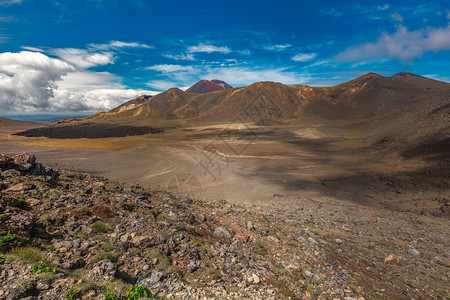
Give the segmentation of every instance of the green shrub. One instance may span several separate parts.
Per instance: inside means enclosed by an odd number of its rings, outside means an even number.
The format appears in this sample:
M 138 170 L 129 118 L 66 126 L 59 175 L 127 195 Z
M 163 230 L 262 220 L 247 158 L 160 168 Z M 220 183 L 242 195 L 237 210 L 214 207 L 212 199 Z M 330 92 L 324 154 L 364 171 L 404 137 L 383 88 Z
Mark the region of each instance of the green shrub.
M 31 272 L 33 273 L 31 274 L 38 274 L 51 272 L 55 273 L 56 271 L 57 270 L 53 268 L 51 269 L 44 261 L 40 261 L 39 264 L 32 268 Z
M 39 218 L 42 222 L 46 223 L 50 221 L 51 219 L 48 215 L 44 214 L 39 217 Z
M 1 256 L 0 254 L 0 264 L 4 262 L 6 258 L 6 255 L 2 254 Z
M 102 293 L 106 298 L 106 300 L 118 300 L 119 298 L 119 297 L 116 292 L 116 286 L 117 284 L 110 282 L 108 282 L 103 292 Z
M 75 283 L 77 284 L 73 284 L 71 287 L 67 287 L 66 290 L 66 292 L 64 294 L 64 298 L 68 300 L 75 300 L 79 298 L 79 292 L 78 283 Z
M 112 243 L 107 242 L 103 242 L 101 245 L 101 248 L 105 251 L 113 251 L 115 249 L 114 245 L 110 244 Z
M 120 255 L 120 254 L 112 252 L 98 252 L 97 254 L 93 255 L 90 259 L 90 263 L 93 264 L 94 264 L 100 261 L 107 259 L 113 262 L 116 262 Z
M 99 233 L 103 233 L 107 232 L 112 231 L 112 228 L 107 224 L 101 221 L 98 221 L 90 225 L 91 228 L 94 232 Z
M 17 238 L 16 234 L 13 234 L 11 235 L 9 230 L 6 236 L 1 236 L 0 239 L 0 243 L 7 243 Z
M 142 298 L 155 298 L 155 297 L 147 287 L 141 286 L 134 286 L 130 288 L 129 287 L 127 294 L 127 299 L 130 300 L 134 300 Z

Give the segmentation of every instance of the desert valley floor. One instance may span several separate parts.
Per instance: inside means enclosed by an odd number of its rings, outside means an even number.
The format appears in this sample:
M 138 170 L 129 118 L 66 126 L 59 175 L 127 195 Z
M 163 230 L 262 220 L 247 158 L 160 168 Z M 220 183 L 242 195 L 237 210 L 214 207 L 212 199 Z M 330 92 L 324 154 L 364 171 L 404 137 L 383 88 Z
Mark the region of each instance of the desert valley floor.
M 29 138 L 10 135 L 25 128 L 14 128 L 2 129 L 0 137 L 2 153 L 33 152 L 47 165 L 102 175 L 131 185 L 136 184 L 159 189 L 167 189 L 194 197 L 212 200 L 226 200 L 238 204 L 272 205 L 277 204 L 297 206 L 297 198 L 309 197 L 322 201 L 336 200 L 365 205 L 428 213 L 448 216 L 448 212 L 439 210 L 442 204 L 438 199 L 450 196 L 446 182 L 430 189 L 427 185 L 430 180 L 426 174 L 419 176 L 421 170 L 432 164 L 417 160 L 406 160 L 395 153 L 389 154 L 376 152 L 359 139 L 357 130 L 333 128 L 325 125 L 305 126 L 282 126 L 262 127 L 249 123 L 227 123 L 219 125 L 177 129 L 158 134 L 117 138 L 89 139 L 67 139 Z

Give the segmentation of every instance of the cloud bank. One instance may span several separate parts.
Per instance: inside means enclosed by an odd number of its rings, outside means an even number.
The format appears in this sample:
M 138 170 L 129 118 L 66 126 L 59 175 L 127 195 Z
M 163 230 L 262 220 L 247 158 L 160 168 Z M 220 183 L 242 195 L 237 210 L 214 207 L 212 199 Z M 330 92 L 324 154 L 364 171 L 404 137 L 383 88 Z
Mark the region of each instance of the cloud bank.
M 1 114 L 14 113 L 53 112 L 86 111 L 92 111 L 109 110 L 128 100 L 143 94 L 155 94 L 155 92 L 144 90 L 127 89 L 120 84 L 120 78 L 106 72 L 93 72 L 82 69 L 98 65 L 103 65 L 113 63 L 111 55 L 98 53 L 90 54 L 79 49 L 60 49 L 56 52 L 62 59 L 52 58 L 42 53 L 26 51 L 15 53 L 8 52 L 0 53 L 0 110 Z
M 431 51 L 436 52 L 446 50 L 450 50 L 450 25 L 442 28 L 426 28 L 413 31 L 409 31 L 404 25 L 399 25 L 396 32 L 392 34 L 384 33 L 374 42 L 353 46 L 338 54 L 334 59 L 339 62 L 350 62 L 373 61 L 390 59 L 394 59 L 406 62 L 411 62 L 420 57 L 425 53 Z

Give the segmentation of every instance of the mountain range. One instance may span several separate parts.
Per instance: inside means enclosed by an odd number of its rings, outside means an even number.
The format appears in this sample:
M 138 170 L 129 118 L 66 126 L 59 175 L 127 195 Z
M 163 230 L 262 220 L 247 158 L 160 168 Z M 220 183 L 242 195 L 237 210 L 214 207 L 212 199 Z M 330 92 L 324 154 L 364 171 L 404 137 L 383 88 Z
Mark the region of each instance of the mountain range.
M 215 122 L 232 121 L 238 117 L 243 120 L 263 120 L 267 119 L 280 121 L 299 120 L 307 117 L 311 117 L 328 121 L 333 120 L 349 120 L 366 119 L 388 115 L 410 109 L 426 110 L 430 108 L 437 109 L 448 104 L 448 97 L 450 89 L 450 84 L 408 73 L 400 73 L 390 77 L 385 77 L 372 72 L 345 83 L 330 87 L 313 87 L 305 85 L 288 85 L 272 82 L 258 82 L 245 87 L 232 88 L 223 82 L 225 89 L 204 93 L 200 91 L 211 82 L 203 80 L 195 84 L 185 92 L 177 88 L 172 88 L 155 96 L 142 96 L 132 100 L 108 112 L 104 112 L 82 119 L 83 121 L 120 122 L 140 124 L 163 124 L 175 121 L 187 121 L 191 123 L 208 121 Z M 424 108 L 419 109 L 422 104 Z M 448 111 L 444 106 L 443 110 Z

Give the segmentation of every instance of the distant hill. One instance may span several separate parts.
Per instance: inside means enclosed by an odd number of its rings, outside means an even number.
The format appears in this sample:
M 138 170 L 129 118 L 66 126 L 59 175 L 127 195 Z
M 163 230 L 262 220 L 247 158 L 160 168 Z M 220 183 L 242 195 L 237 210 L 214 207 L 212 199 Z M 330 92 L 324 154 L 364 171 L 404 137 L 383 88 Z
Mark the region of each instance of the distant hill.
M 443 103 L 448 97 L 447 90 L 450 84 L 407 73 L 400 73 L 391 77 L 385 77 L 373 73 L 369 73 L 348 82 L 330 87 L 312 87 L 304 85 L 285 85 L 273 82 L 258 82 L 246 87 L 236 88 L 230 88 L 208 93 L 193 93 L 174 88 L 150 98 L 140 98 L 137 104 L 135 99 L 122 105 L 108 113 L 102 113 L 86 118 L 100 121 L 117 122 L 123 121 L 132 122 L 149 122 L 165 120 L 218 121 L 231 121 L 238 117 L 243 120 L 256 121 L 263 119 L 281 120 L 296 119 L 309 116 L 329 120 L 351 120 L 371 118 L 404 110 L 418 103 L 426 103 L 428 97 L 441 94 Z M 125 104 L 129 109 L 123 109 Z
M 226 82 L 214 79 L 215 80 L 208 81 L 210 80 L 202 80 L 193 85 L 189 88 L 185 92 L 192 93 L 208 93 L 217 91 L 222 90 L 229 89 L 233 88 L 228 84 Z
M 150 95 L 143 95 L 131 100 L 130 100 L 119 106 L 110 111 L 110 112 L 115 113 L 120 112 L 126 110 L 135 108 L 143 104 L 151 99 L 152 96 Z
M 0 128 L 11 127 L 31 127 L 44 126 L 44 124 L 40 123 L 26 121 L 22 121 L 10 119 L 8 118 L 0 117 Z

